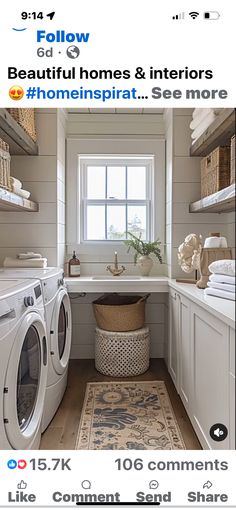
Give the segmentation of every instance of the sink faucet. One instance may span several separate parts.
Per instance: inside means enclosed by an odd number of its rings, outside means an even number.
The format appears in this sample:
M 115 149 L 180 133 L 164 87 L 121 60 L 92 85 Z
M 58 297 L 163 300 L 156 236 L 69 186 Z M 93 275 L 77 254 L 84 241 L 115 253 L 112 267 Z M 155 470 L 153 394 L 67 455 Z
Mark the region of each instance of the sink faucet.
M 122 265 L 119 269 L 118 262 L 118 257 L 117 252 L 115 252 L 115 256 L 114 265 L 113 267 L 109 265 L 107 266 L 106 270 L 111 272 L 110 273 L 114 276 L 119 276 L 127 269 Z

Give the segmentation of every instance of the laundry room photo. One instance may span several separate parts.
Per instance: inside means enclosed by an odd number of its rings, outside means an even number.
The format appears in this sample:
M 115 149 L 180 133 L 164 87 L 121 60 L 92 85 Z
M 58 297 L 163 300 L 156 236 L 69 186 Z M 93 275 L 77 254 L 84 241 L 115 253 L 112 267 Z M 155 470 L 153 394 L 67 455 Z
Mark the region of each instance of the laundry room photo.
M 230 108 L 0 108 L 0 450 L 235 450 L 235 110 Z

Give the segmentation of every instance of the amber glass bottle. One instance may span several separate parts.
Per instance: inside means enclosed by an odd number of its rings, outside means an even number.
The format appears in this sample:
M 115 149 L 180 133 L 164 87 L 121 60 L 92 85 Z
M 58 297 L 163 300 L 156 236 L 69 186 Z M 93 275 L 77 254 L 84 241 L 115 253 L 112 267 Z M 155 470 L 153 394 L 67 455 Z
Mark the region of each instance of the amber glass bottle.
M 74 250 L 72 259 L 69 260 L 69 277 L 80 277 L 80 261 L 76 256 L 76 254 Z

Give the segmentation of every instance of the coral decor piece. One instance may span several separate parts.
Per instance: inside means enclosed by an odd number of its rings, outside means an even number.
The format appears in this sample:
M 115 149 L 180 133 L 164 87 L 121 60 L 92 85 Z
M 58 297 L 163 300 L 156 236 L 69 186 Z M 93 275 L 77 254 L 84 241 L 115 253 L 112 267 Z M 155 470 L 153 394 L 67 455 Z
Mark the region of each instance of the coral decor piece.
M 187 236 L 182 244 L 178 247 L 178 262 L 184 272 L 190 273 L 194 270 L 199 270 L 200 266 L 200 257 L 202 246 L 202 236 L 192 233 Z

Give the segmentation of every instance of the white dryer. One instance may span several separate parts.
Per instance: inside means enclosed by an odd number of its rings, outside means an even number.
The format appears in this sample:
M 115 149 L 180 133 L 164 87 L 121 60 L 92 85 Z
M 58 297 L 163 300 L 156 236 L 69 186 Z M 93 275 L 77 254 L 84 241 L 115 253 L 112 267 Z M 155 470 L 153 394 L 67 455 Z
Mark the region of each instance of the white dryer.
M 44 318 L 44 309 L 40 282 L 36 280 L 12 280 L 0 280 L 0 449 L 37 449 L 40 443 L 42 418 L 43 412 L 48 368 L 47 361 L 46 324 Z
M 67 383 L 68 368 L 71 346 L 72 326 L 70 300 L 64 283 L 63 270 L 59 268 L 35 269 L 24 269 L 19 268 L 15 269 L 0 269 L 0 280 L 11 276 L 19 278 L 36 278 L 40 280 L 41 284 L 45 311 L 45 315 L 47 330 L 47 336 L 49 356 L 48 359 L 48 370 L 44 410 L 42 422 L 42 432 L 46 429 L 56 412 L 64 395 Z

